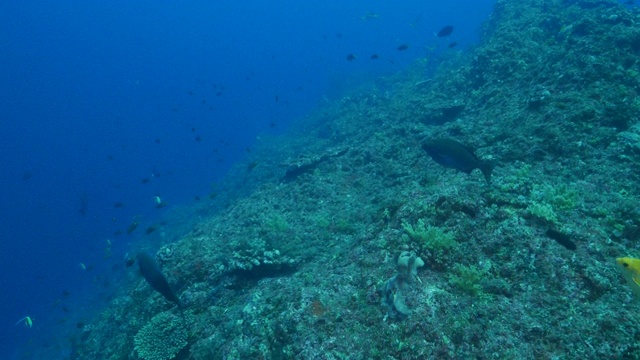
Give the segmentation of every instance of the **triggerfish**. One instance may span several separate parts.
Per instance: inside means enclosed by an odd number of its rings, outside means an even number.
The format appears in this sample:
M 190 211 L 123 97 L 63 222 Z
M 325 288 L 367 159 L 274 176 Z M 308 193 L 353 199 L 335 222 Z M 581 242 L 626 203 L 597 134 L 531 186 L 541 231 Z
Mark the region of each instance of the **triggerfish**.
M 640 259 L 628 257 L 616 258 L 616 262 L 620 267 L 621 271 L 623 275 L 630 285 L 635 295 L 640 299 Z

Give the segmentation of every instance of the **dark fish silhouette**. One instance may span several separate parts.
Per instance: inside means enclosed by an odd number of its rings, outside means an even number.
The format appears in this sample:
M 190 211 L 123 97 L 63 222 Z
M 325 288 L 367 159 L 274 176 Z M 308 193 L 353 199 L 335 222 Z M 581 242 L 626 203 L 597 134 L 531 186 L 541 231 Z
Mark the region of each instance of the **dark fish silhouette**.
M 494 165 L 492 162 L 479 159 L 471 149 L 456 141 L 448 139 L 430 140 L 421 146 L 431 157 L 435 161 L 442 166 L 458 170 L 468 174 L 473 170 L 477 168 L 481 170 L 487 182 L 490 183 L 491 175 Z
M 372 54 L 370 57 L 370 59 L 374 60 L 379 59 L 379 55 L 377 54 Z
M 136 230 L 139 224 L 137 221 L 133 221 L 128 227 L 126 231 L 128 233 L 126 234 L 131 234 L 132 232 Z
M 454 28 L 453 26 L 447 25 L 448 26 L 444 26 L 437 34 L 437 37 L 445 37 L 449 36 L 453 32 Z
M 397 47 L 398 52 L 399 51 L 403 51 L 408 49 L 409 47 L 408 45 L 404 44 L 403 44 Z
M 182 303 L 172 290 L 167 281 L 154 260 L 151 256 L 144 252 L 137 253 L 137 259 L 141 273 L 152 288 L 161 294 L 168 300 L 178 305 L 178 307 L 182 307 Z
M 356 59 L 356 56 L 353 54 L 348 54 L 346 58 L 348 61 L 352 61 Z
M 86 215 L 88 208 L 89 195 L 85 192 L 83 192 L 80 196 L 80 206 L 78 210 L 78 211 L 82 216 L 86 216 Z

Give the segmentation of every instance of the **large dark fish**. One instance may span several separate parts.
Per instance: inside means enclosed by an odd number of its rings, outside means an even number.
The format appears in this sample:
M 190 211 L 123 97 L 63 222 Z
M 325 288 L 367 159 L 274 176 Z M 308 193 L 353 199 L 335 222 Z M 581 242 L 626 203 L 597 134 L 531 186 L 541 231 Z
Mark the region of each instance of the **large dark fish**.
M 137 260 L 140 268 L 140 272 L 153 289 L 160 293 L 168 300 L 178 305 L 178 307 L 182 307 L 182 303 L 172 290 L 166 279 L 160 270 L 155 261 L 151 256 L 144 252 L 137 253 Z
M 444 26 L 437 34 L 436 33 L 437 37 L 445 37 L 449 36 L 453 32 L 454 28 L 453 26 L 447 25 L 448 26 Z
M 431 140 L 423 144 L 422 147 L 431 157 L 434 161 L 443 166 L 461 171 L 468 174 L 473 170 L 477 168 L 481 170 L 487 182 L 490 183 L 491 175 L 494 165 L 491 161 L 484 161 L 478 158 L 471 149 L 456 141 L 448 139 L 437 139 Z

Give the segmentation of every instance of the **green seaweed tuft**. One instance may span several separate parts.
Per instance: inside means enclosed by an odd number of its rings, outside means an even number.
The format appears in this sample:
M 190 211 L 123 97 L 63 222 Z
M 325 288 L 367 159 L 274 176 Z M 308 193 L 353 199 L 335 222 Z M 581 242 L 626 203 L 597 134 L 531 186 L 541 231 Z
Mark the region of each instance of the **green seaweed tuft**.
M 438 227 L 426 225 L 424 219 L 419 219 L 415 225 L 413 225 L 403 220 L 402 222 L 402 226 L 406 233 L 409 235 L 410 239 L 416 242 L 424 248 L 431 250 L 441 250 L 455 247 L 457 244 L 453 235 Z

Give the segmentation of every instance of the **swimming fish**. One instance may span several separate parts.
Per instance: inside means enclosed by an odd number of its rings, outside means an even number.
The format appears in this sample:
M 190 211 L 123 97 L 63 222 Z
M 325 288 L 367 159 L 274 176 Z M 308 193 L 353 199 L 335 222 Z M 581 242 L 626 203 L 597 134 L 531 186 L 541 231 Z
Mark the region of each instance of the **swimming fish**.
M 618 264 L 623 275 L 632 288 L 632 290 L 637 297 L 640 298 L 640 259 L 628 257 L 616 258 L 616 263 Z
M 181 308 L 182 304 L 180 300 L 172 290 L 168 282 L 160 270 L 155 261 L 151 256 L 144 252 L 137 253 L 137 259 L 141 273 L 152 288 L 161 294 L 168 300 L 176 304 Z
M 444 26 L 436 35 L 438 37 L 445 37 L 449 36 L 453 32 L 454 28 L 453 26 L 447 25 L 448 26 Z
M 397 47 L 398 52 L 399 51 L 403 51 L 408 49 L 410 47 L 406 44 L 402 44 Z
M 348 54 L 346 58 L 348 61 L 352 61 L 356 59 L 356 56 L 353 54 Z
M 33 326 L 33 321 L 31 317 L 30 316 L 26 316 L 17 321 L 15 325 L 17 325 L 22 322 L 24 322 L 24 326 L 30 328 Z
M 458 170 L 468 174 L 475 169 L 480 169 L 488 183 L 490 183 L 491 175 L 494 165 L 492 162 L 479 159 L 471 149 L 456 141 L 448 139 L 431 140 L 423 144 L 422 147 L 431 157 L 435 161 L 442 166 Z
M 364 20 L 375 19 L 379 18 L 379 15 L 375 13 L 371 12 L 366 12 L 368 13 L 361 17 L 361 20 L 366 21 Z
M 131 234 L 134 230 L 135 231 L 139 224 L 138 221 L 133 221 L 128 227 L 126 231 L 127 234 Z

